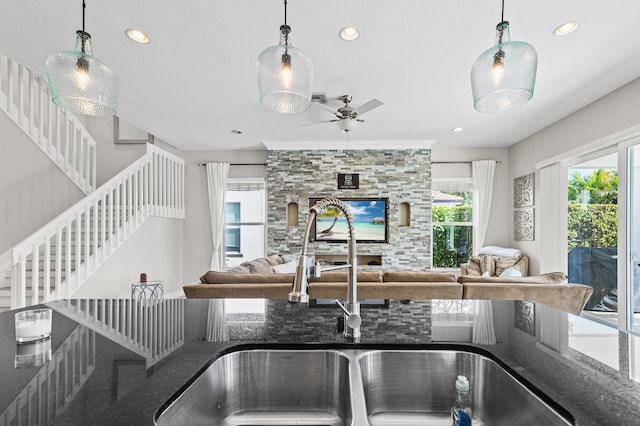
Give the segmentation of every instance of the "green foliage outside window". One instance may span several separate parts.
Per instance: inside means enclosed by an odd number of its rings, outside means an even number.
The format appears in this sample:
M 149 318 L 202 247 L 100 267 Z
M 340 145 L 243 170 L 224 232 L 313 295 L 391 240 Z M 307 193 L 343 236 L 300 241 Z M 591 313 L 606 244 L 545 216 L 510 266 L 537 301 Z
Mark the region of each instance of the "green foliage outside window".
M 614 204 L 569 204 L 568 209 L 568 251 L 571 251 L 574 247 L 579 246 L 596 248 L 597 247 L 617 247 L 617 236 L 618 206 Z
M 570 176 L 568 184 L 568 197 L 569 203 L 606 204 L 617 204 L 618 178 L 618 174 L 616 170 L 595 169 L 589 176 L 583 176 L 579 173 L 575 173 Z
M 438 205 L 432 207 L 433 237 L 433 267 L 458 267 L 461 263 L 465 263 L 472 252 L 472 225 L 438 225 L 437 222 L 472 222 L 472 205 L 460 205 L 454 206 Z M 453 232 L 454 247 L 450 246 L 451 236 L 451 232 Z
M 432 206 L 432 223 L 441 222 L 472 222 L 472 205 L 458 205 L 454 206 L 439 205 L 435 206 Z
M 568 252 L 577 246 L 596 248 L 617 246 L 617 226 L 618 210 L 617 206 L 618 178 L 617 170 L 595 169 L 587 177 L 575 172 L 570 176 L 568 184 Z

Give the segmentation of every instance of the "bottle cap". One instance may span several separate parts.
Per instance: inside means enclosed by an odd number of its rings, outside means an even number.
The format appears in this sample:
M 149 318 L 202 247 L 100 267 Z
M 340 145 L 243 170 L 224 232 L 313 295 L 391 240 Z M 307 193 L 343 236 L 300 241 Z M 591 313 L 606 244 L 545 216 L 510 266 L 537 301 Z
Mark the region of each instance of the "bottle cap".
M 456 390 L 462 392 L 468 392 L 469 390 L 469 382 L 466 376 L 462 375 L 458 375 L 455 384 Z

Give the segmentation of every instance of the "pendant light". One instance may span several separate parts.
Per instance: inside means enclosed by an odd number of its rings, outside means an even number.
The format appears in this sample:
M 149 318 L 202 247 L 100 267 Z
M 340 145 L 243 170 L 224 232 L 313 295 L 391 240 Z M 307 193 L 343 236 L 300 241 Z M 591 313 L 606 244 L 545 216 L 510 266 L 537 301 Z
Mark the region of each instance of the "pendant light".
M 504 0 L 502 0 L 502 19 L 496 28 L 496 44 L 478 57 L 471 70 L 471 82 L 475 109 L 481 112 L 496 112 L 509 110 L 522 105 L 529 101 L 533 95 L 537 68 L 537 54 L 534 48 L 526 42 L 510 40 L 509 22 L 504 20 Z
M 257 63 L 257 77 L 259 90 L 260 102 L 264 109 L 282 114 L 297 113 L 305 111 L 311 106 L 313 75 L 313 65 L 311 60 L 305 53 L 291 45 L 291 27 L 287 25 L 287 0 L 284 0 L 284 24 L 280 28 L 280 41 L 278 45 L 267 48 L 259 55 Z
M 96 116 L 115 115 L 118 97 L 117 92 L 118 88 L 117 77 L 110 67 L 93 56 L 91 37 L 89 33 L 85 32 L 85 15 L 86 3 L 82 0 L 82 30 L 76 31 L 76 46 L 75 51 L 63 51 L 55 53 L 47 58 L 46 63 L 50 92 L 53 103 L 75 113 Z

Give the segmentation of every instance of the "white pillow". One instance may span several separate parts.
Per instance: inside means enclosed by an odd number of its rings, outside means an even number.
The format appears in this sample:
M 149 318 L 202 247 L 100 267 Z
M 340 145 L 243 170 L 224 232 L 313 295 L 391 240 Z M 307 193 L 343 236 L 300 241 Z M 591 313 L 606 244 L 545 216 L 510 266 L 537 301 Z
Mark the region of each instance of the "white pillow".
M 296 269 L 296 265 L 297 266 L 295 261 L 291 261 L 289 262 L 273 266 L 272 268 L 274 273 L 295 273 Z
M 503 277 L 522 277 L 522 273 L 518 270 L 508 268 L 510 269 L 506 269 L 498 276 Z
M 521 255 L 521 251 L 519 249 L 511 248 L 505 248 L 497 246 L 486 246 L 481 249 L 478 253 L 478 255 L 492 255 L 502 257 L 516 257 Z

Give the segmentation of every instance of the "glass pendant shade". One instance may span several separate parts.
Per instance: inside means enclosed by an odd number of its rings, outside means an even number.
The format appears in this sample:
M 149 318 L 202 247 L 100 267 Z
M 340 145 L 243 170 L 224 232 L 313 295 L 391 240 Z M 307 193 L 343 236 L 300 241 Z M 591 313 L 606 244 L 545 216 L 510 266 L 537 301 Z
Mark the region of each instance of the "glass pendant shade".
M 297 113 L 305 111 L 311 106 L 313 77 L 313 65 L 311 60 L 305 53 L 291 45 L 290 36 L 291 28 L 284 24 L 281 29 L 280 41 L 278 45 L 267 48 L 259 55 L 257 63 L 257 77 L 259 90 L 260 102 L 264 109 L 283 114 Z
M 496 28 L 496 44 L 478 57 L 471 70 L 471 81 L 474 105 L 475 109 L 482 112 L 496 112 L 509 110 L 522 105 L 529 101 L 533 95 L 537 69 L 537 54 L 534 48 L 526 42 L 510 40 L 509 23 L 503 20 Z
M 116 113 L 118 97 L 118 86 L 117 77 L 110 67 L 94 57 L 91 44 L 91 35 L 79 29 L 76 33 L 76 46 L 75 51 L 63 51 L 55 53 L 47 58 L 46 63 L 50 92 L 53 103 L 73 112 L 86 115 L 99 116 L 113 115 Z

